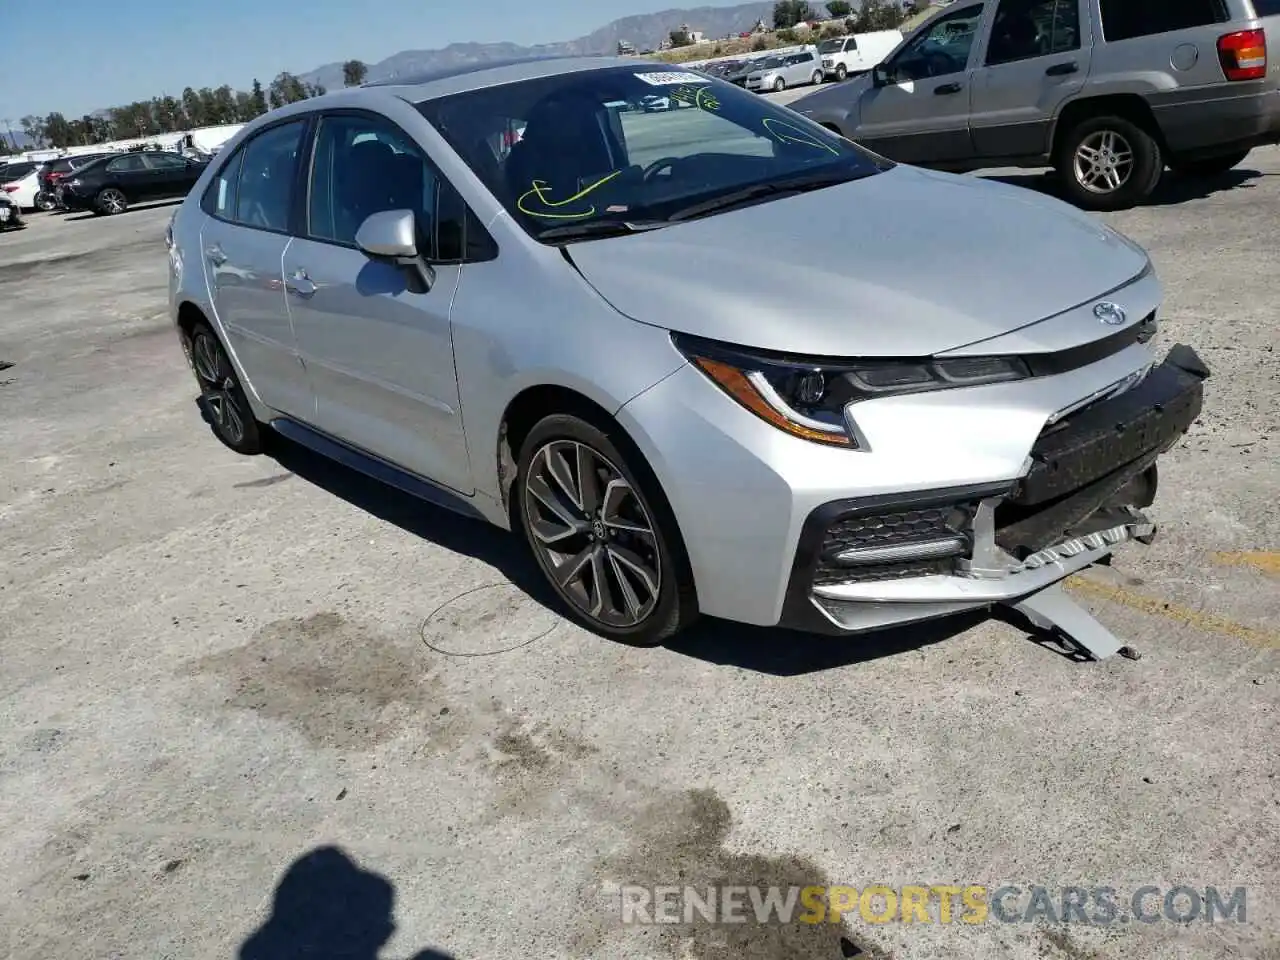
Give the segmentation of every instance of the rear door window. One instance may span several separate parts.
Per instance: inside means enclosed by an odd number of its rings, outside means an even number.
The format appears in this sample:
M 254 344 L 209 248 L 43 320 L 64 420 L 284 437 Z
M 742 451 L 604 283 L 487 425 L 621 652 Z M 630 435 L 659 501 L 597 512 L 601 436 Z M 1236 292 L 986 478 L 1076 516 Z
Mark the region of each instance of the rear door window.
M 993 24 L 986 62 L 990 66 L 1063 53 L 1080 48 L 1079 0 L 1000 0 Z
M 129 173 L 140 172 L 146 169 L 143 159 L 138 153 L 132 153 L 112 160 L 106 165 L 106 171 L 110 173 Z
M 273 127 L 256 136 L 243 147 L 232 218 L 236 222 L 246 226 L 278 232 L 287 232 L 293 200 L 293 189 L 302 137 L 307 125 L 306 120 L 297 120 Z
M 1101 0 L 1100 6 L 1104 38 L 1108 43 L 1228 22 L 1230 18 L 1225 0 Z M 1266 0 L 1274 4 L 1278 0 Z

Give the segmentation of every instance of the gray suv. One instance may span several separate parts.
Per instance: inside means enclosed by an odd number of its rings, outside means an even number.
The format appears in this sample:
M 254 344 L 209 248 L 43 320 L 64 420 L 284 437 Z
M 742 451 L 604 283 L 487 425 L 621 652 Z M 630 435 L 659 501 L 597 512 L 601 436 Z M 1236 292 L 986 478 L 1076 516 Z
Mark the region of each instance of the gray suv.
M 1002 166 L 1055 167 L 1067 199 L 1088 210 L 1115 210 L 1138 204 L 1153 192 L 1166 166 L 1186 175 L 1211 177 L 1237 165 L 1255 145 L 1280 142 L 1280 68 L 1268 62 L 1267 37 L 1280 37 L 1280 0 L 959 0 L 925 23 L 865 79 L 804 97 L 792 106 L 819 123 L 896 161 L 954 171 Z

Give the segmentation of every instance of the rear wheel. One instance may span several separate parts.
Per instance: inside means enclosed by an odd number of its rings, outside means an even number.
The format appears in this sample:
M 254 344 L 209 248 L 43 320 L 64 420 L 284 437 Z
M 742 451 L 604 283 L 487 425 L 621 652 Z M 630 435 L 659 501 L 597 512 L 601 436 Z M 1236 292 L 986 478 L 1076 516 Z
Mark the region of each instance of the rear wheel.
M 37 195 L 35 203 L 37 208 L 43 212 L 48 212 L 56 208 L 57 204 L 53 197 L 47 194 L 42 194 Z
M 1065 134 L 1056 152 L 1054 165 L 1063 191 L 1072 202 L 1081 208 L 1097 211 L 1119 210 L 1131 207 L 1150 197 L 1157 186 L 1164 168 L 1163 152 L 1155 138 L 1130 120 L 1116 116 L 1097 116 L 1083 119 Z
M 107 187 L 98 193 L 95 202 L 95 211 L 101 215 L 113 215 L 125 212 L 128 207 L 128 202 L 123 192 L 116 188 Z
M 820 70 L 815 70 L 811 78 L 811 83 L 814 85 L 821 85 L 823 81 L 823 72 Z
M 1215 157 L 1190 161 L 1172 163 L 1171 167 L 1177 174 L 1188 177 L 1206 178 L 1219 176 L 1234 168 L 1246 158 L 1251 151 L 1246 149 Z
M 574 415 L 556 414 L 544 418 L 529 432 L 520 452 L 516 485 L 518 519 L 543 574 L 575 620 L 600 635 L 636 646 L 657 646 L 697 618 L 696 600 L 682 544 L 672 516 L 647 466 L 634 454 L 625 453 L 602 429 Z
M 201 391 L 200 406 L 218 439 L 237 453 L 253 456 L 263 451 L 263 439 L 261 425 L 257 422 L 232 365 L 216 335 L 205 323 L 199 322 L 192 329 L 188 345 L 193 370 Z

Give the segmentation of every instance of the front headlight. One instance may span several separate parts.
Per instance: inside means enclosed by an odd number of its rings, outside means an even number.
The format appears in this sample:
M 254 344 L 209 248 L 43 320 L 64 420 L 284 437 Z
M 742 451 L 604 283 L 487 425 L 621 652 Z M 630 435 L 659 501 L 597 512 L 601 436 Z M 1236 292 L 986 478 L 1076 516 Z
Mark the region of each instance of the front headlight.
M 726 393 L 757 416 L 795 437 L 851 449 L 859 446 L 845 418 L 845 407 L 855 402 L 884 397 L 1020 380 L 1032 375 L 1025 362 L 1015 357 L 974 357 L 909 360 L 867 360 L 812 358 L 745 349 L 673 332 L 672 339 L 677 348 Z

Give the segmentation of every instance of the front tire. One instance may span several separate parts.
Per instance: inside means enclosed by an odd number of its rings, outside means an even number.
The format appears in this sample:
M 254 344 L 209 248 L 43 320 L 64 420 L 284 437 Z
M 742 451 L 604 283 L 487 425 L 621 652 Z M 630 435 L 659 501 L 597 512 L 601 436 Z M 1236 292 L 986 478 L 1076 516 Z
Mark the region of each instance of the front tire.
M 1083 119 L 1067 132 L 1056 151 L 1054 166 L 1063 192 L 1076 206 L 1093 211 L 1112 211 L 1130 208 L 1146 200 L 1154 193 L 1164 169 L 1164 160 L 1160 144 L 1152 135 L 1128 119 L 1116 116 L 1097 116 Z
M 1178 175 L 1195 178 L 1210 178 L 1223 175 L 1238 165 L 1249 155 L 1250 151 L 1246 149 L 1216 157 L 1190 161 L 1171 163 L 1171 168 Z
M 113 215 L 125 212 L 128 208 L 128 201 L 123 192 L 116 188 L 108 187 L 99 192 L 95 200 L 94 208 L 96 213 L 105 216 Z
M 521 448 L 515 485 L 519 522 L 539 566 L 557 596 L 574 620 L 601 636 L 635 646 L 658 646 L 697 618 L 696 600 L 687 559 L 674 519 L 649 468 L 623 437 L 616 440 L 593 424 L 571 414 L 553 414 L 542 419 L 530 431 Z
M 201 391 L 200 406 L 218 439 L 231 450 L 244 455 L 255 455 L 264 451 L 263 429 L 254 416 L 246 395 L 221 343 L 207 324 L 198 321 L 192 328 L 186 347 L 196 379 Z
M 780 92 L 784 91 L 786 84 L 784 78 L 778 77 L 773 84 L 773 92 Z

